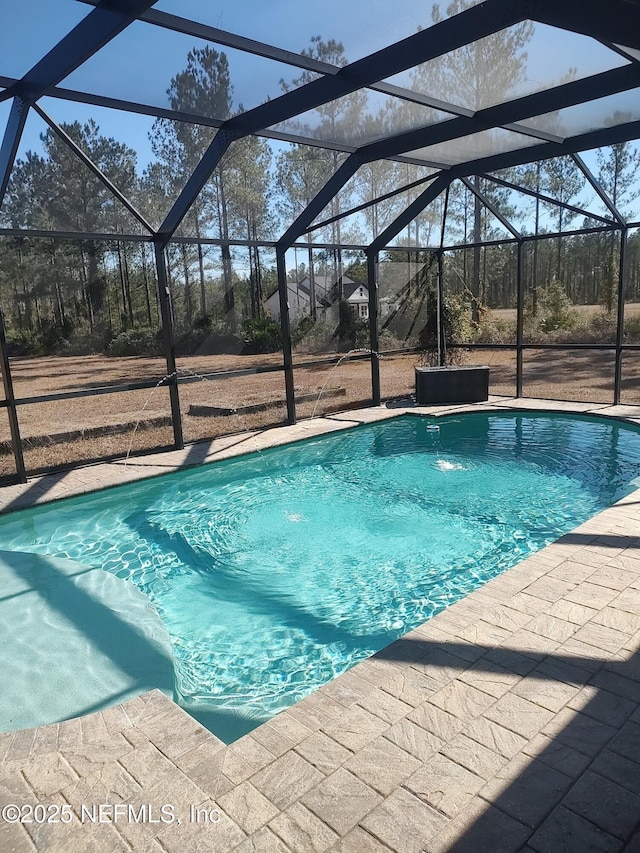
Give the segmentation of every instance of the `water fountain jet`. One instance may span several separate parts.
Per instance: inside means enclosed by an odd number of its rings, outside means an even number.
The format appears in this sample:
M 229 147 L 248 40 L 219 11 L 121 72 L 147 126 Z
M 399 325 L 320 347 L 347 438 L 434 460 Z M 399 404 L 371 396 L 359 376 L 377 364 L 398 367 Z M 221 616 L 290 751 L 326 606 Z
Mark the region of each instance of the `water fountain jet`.
M 335 365 L 333 365 L 324 384 L 321 389 L 315 404 L 311 417 L 312 418 L 316 417 L 316 412 L 323 394 L 335 370 L 339 367 L 342 362 L 352 355 L 357 354 L 365 354 L 374 355 L 380 359 L 384 358 L 384 356 L 378 352 L 365 348 L 355 348 L 350 350 L 339 358 Z

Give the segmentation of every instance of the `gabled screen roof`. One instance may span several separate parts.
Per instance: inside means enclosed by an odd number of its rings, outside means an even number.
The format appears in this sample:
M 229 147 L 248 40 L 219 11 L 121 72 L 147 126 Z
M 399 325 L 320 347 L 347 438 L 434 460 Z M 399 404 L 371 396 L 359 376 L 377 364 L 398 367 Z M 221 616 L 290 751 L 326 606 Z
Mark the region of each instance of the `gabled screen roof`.
M 60 122 L 72 122 L 72 104 L 76 102 L 81 123 L 92 106 L 107 108 L 117 117 L 109 124 L 114 139 L 128 137 L 128 116 L 135 112 L 154 118 L 208 127 L 196 156 L 181 162 L 181 180 L 171 183 L 175 194 L 160 233 L 169 238 L 237 140 L 252 134 L 273 139 L 272 156 L 278 159 L 278 144 L 335 150 L 345 164 L 319 191 L 319 197 L 293 230 L 307 228 L 362 164 L 386 159 L 444 169 L 449 180 L 474 174 L 474 169 L 495 169 L 637 138 L 640 130 L 640 5 L 622 0 L 602 4 L 560 0 L 553 4 L 533 4 L 524 0 L 454 0 L 448 3 L 323 0 L 306 8 L 291 0 L 240 0 L 228 7 L 213 6 L 208 0 L 131 0 L 126 9 L 104 0 L 24 0 L 3 11 L 0 44 L 0 133 L 6 128 L 0 161 L 0 201 L 5 193 L 24 131 L 23 148 L 33 143 L 16 103 L 28 108 L 50 97 L 65 105 Z

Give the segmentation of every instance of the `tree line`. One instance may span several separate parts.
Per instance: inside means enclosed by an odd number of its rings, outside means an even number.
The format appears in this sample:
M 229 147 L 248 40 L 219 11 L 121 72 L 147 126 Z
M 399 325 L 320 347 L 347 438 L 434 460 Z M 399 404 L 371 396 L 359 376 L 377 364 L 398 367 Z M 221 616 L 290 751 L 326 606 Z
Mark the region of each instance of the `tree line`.
M 0 237 L 0 299 L 15 351 L 102 351 L 119 339 L 142 351 L 158 348 L 159 309 L 153 252 L 148 242 L 119 239 L 118 235 L 144 235 L 144 228 L 49 126 L 41 135 L 41 150 L 17 159 L 0 213 L 0 224 L 13 228 L 77 232 L 78 239 Z M 361 143 L 440 119 L 435 110 L 395 98 L 369 103 L 370 93 L 359 91 L 320 107 L 282 128 L 319 141 L 317 146 L 277 143 L 255 135 L 233 143 L 194 203 L 176 235 L 191 241 L 170 243 L 166 254 L 175 327 L 186 352 L 214 332 L 221 344 L 270 327 L 264 302 L 277 286 L 273 251 L 259 242 L 275 239 L 305 208 L 346 156 L 321 142 Z M 479 243 L 512 236 L 480 200 L 480 194 L 525 234 L 602 224 L 572 211 L 519 194 L 507 185 L 515 184 L 569 204 L 585 198 L 585 179 L 572 160 L 564 157 L 498 173 L 500 184 L 478 175 L 467 185 L 454 181 L 447 196 L 445 243 Z M 305 258 L 288 277 L 331 275 L 337 283 L 348 273 L 363 273 L 349 244 L 367 244 L 425 188 L 420 182 L 431 170 L 408 162 L 380 161 L 363 165 L 317 220 L 329 222 L 303 236 Z M 157 118 L 149 135 L 153 160 L 141 170 L 135 150 L 102 132 L 95 121 L 62 124 L 62 129 L 155 228 L 159 225 L 214 137 L 216 128 Z M 406 86 L 471 109 L 479 109 L 515 94 L 526 71 L 526 48 L 533 26 L 527 22 L 412 70 Z M 611 234 L 543 240 L 528 244 L 526 269 L 531 313 L 536 314 L 538 293 L 556 282 L 572 304 L 599 304 L 608 315 L 614 311 L 620 236 Z M 452 253 L 448 262 L 449 289 L 463 304 L 477 327 L 486 310 L 515 306 L 515 265 L 511 248 L 477 248 Z M 226 120 L 243 109 L 235 100 L 228 60 L 224 52 L 209 46 L 189 51 L 184 69 L 171 80 L 167 93 L 173 110 Z M 636 180 L 640 157 L 634 145 L 626 143 L 597 152 L 597 177 L 612 200 L 624 213 L 632 213 L 639 191 Z M 444 194 L 408 225 L 393 243 L 398 247 L 439 245 L 445 202 Z M 302 55 L 339 67 L 348 63 L 342 43 L 314 36 Z M 640 298 L 638 234 L 631 233 L 628 252 L 629 298 Z M 411 299 L 411 254 L 407 253 L 407 283 L 396 292 L 396 300 Z M 346 211 L 382 196 L 383 201 L 341 219 Z M 304 72 L 284 89 L 305 84 L 313 75 Z M 397 263 L 397 252 L 382 253 L 381 263 Z M 443 152 L 426 149 L 421 155 L 436 162 Z M 446 10 L 451 15 L 469 4 L 456 0 Z M 313 249 L 313 242 L 346 247 L 327 250 Z M 439 20 L 439 7 L 434 6 L 433 21 Z M 220 245 L 202 242 L 213 237 Z

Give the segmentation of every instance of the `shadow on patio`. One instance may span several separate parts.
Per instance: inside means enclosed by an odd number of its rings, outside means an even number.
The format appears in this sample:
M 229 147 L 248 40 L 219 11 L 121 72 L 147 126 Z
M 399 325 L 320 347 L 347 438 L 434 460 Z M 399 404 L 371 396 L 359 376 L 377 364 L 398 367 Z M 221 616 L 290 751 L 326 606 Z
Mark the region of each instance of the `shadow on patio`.
M 640 838 L 640 655 L 606 649 L 612 657 L 526 651 L 449 641 L 419 640 L 418 631 L 381 651 L 374 657 L 386 661 L 402 662 L 427 679 L 438 678 L 437 670 L 456 673 L 450 698 L 474 720 L 468 725 L 440 705 L 437 709 L 439 734 L 447 724 L 453 736 L 441 747 L 439 773 L 430 771 L 429 761 L 403 785 L 441 815 L 453 818 L 423 849 L 429 853 L 508 853 L 529 849 L 545 853 L 582 853 L 586 851 L 638 851 Z M 458 765 L 447 784 L 446 763 Z

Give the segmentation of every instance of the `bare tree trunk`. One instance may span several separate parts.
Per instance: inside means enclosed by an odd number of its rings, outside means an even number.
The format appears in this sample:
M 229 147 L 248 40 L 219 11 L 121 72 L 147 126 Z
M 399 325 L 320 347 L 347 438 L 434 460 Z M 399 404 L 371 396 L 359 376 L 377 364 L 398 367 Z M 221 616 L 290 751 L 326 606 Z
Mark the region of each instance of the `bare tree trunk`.
M 191 287 L 188 263 L 187 258 L 186 248 L 185 244 L 181 244 L 181 250 L 185 288 L 184 292 L 185 296 L 185 305 L 186 323 L 190 328 L 192 324 L 192 306 Z
M 18 264 L 20 281 L 22 289 L 24 305 L 25 305 L 25 320 L 27 328 L 32 331 L 33 327 L 32 322 L 33 322 L 30 298 L 27 290 L 24 266 L 24 256 L 22 248 L 22 244 L 18 241 Z
M 256 271 L 254 246 L 248 244 L 249 268 L 249 280 L 250 310 L 251 318 L 255 319 L 258 315 L 256 287 L 257 289 L 257 271 Z M 245 210 L 245 219 L 247 226 L 247 238 L 250 242 L 252 235 L 250 210 Z
M 308 252 L 308 265 L 309 285 L 310 313 L 313 320 L 317 320 L 317 310 L 316 287 L 314 270 L 313 251 L 310 245 L 309 245 Z M 309 244 L 312 242 L 311 234 L 309 234 L 307 238 Z
M 141 246 L 141 252 L 142 268 L 145 298 L 147 313 L 148 325 L 152 327 L 152 318 L 149 285 L 147 264 L 146 259 L 146 248 L 143 242 Z
M 481 251 L 479 245 L 474 245 L 473 252 L 472 283 L 471 291 L 473 299 L 472 308 L 472 322 L 478 323 L 480 315 L 479 311 L 480 291 L 480 273 Z M 472 240 L 474 244 L 478 244 L 481 239 L 481 202 L 477 195 L 474 194 L 474 209 L 473 232 Z M 474 175 L 473 182 L 476 187 L 479 187 L 479 177 Z
M 92 302 L 89 292 L 89 280 L 86 265 L 84 249 L 80 247 L 81 263 L 82 294 L 87 308 L 87 312 L 90 330 L 93 333 L 95 326 Z
M 66 316 L 64 302 L 61 289 L 59 270 L 57 262 L 57 252 L 56 252 L 55 243 L 53 245 L 52 262 L 54 269 L 54 289 L 56 301 L 57 314 L 60 326 L 65 327 L 66 325 Z
M 125 308 L 123 295 L 122 290 L 122 285 L 118 289 L 117 282 L 114 288 L 115 308 L 118 327 L 118 330 L 121 330 L 122 324 L 122 319 L 125 314 Z M 122 309 L 120 306 L 119 297 L 123 299 Z M 111 310 L 111 307 L 108 309 Z
M 560 235 L 557 239 L 556 271 L 555 277 L 557 281 L 561 281 L 562 273 L 561 267 L 562 265 L 562 238 Z M 559 208 L 558 229 L 559 233 L 561 234 L 564 222 L 564 208 Z
M 109 329 L 112 334 L 113 331 L 113 320 L 112 311 L 111 298 L 108 286 L 106 290 L 107 316 L 108 314 Z M 106 269 L 104 272 L 106 277 Z M 117 293 L 116 295 L 116 302 L 117 300 Z
M 219 232 L 222 243 L 221 247 L 225 313 L 231 329 L 235 330 L 235 297 L 233 288 L 231 256 L 229 244 L 228 219 L 224 181 L 222 172 L 218 173 L 217 180 L 218 191 L 217 200 L 219 223 Z
M 198 240 L 197 246 L 198 252 L 199 276 L 200 280 L 200 313 L 203 318 L 206 314 L 206 297 L 205 278 L 204 263 L 202 245 L 200 241 L 201 235 L 198 211 L 195 211 L 194 215 L 196 236 Z
M 123 257 L 124 274 L 125 284 L 125 291 L 127 299 L 127 306 L 129 317 L 129 321 L 132 328 L 134 325 L 134 316 L 133 312 L 131 290 L 129 269 L 126 244 L 123 243 L 122 251 Z
M 117 251 L 119 276 L 123 308 L 122 317 L 123 325 L 127 325 L 127 304 L 125 284 L 123 265 L 119 240 L 116 243 Z
M 261 270 L 259 245 L 254 245 L 254 252 L 256 275 L 256 296 L 258 315 L 261 316 L 263 312 L 262 274 Z M 257 225 L 254 217 L 252 224 L 253 239 L 257 241 Z
M 532 287 L 532 314 L 536 317 L 537 311 L 538 266 L 538 252 L 539 248 L 537 238 L 534 242 L 533 255 L 533 270 L 532 274 L 533 278 Z M 541 164 L 539 161 L 536 165 L 536 188 L 535 217 L 535 235 L 538 236 L 539 230 L 540 198 L 539 200 L 540 186 Z
M 170 307 L 171 321 L 174 327 L 176 326 L 176 315 L 173 295 L 174 291 L 173 284 L 173 273 L 169 253 L 166 249 L 165 252 L 165 260 L 167 275 L 167 283 L 170 296 L 169 303 Z

